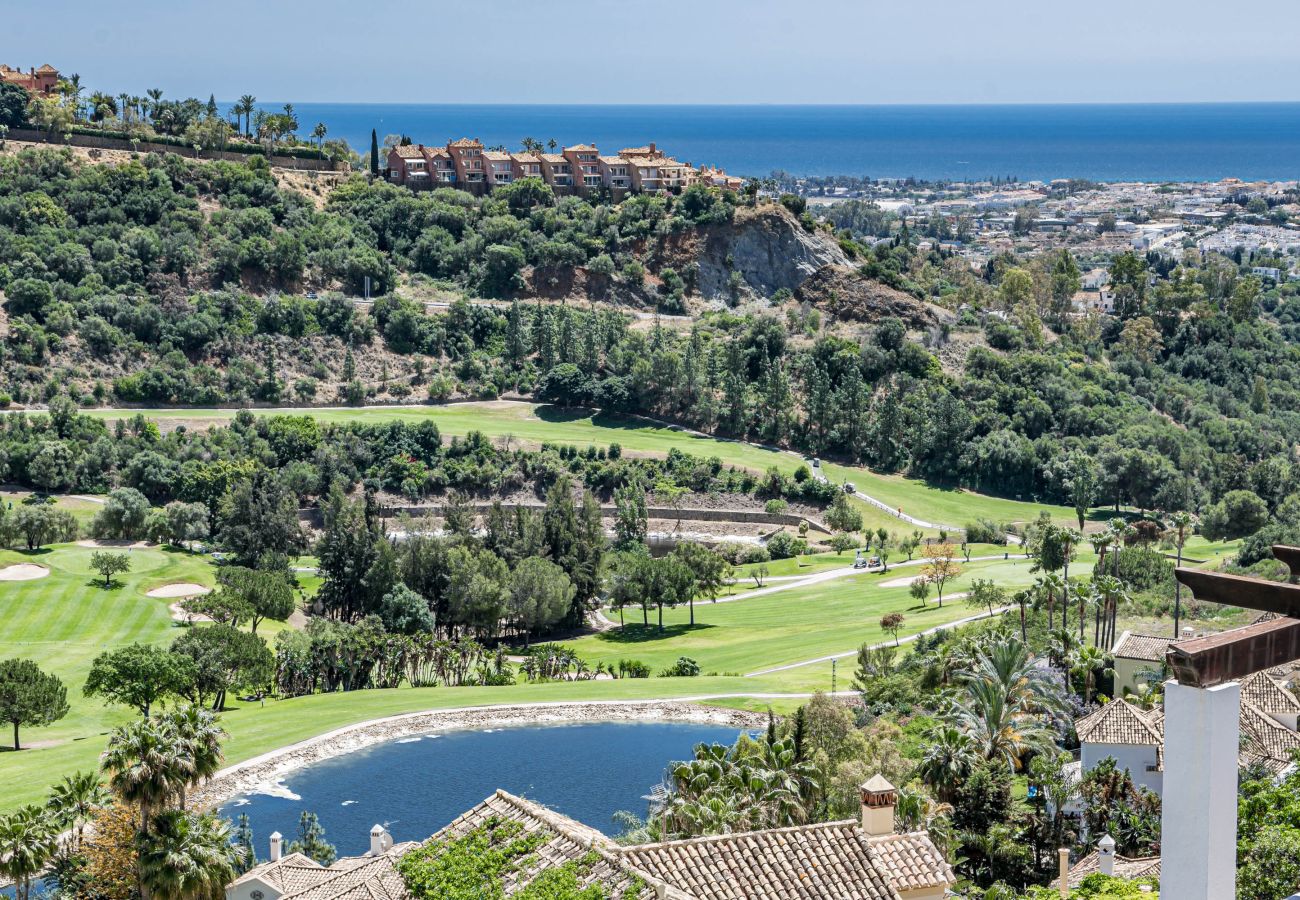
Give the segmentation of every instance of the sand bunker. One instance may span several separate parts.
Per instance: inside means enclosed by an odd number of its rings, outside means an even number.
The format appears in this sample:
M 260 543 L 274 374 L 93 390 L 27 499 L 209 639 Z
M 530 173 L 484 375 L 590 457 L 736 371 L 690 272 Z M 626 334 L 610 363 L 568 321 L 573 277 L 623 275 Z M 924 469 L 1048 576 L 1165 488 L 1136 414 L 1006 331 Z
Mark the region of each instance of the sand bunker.
M 155 588 L 147 592 L 146 596 L 153 598 L 170 598 L 195 596 L 209 593 L 211 589 L 199 584 L 182 582 L 169 584 Z
M 0 568 L 0 581 L 7 582 L 36 580 L 48 576 L 50 570 L 43 566 L 27 563 L 22 563 Z
M 897 578 L 879 583 L 877 587 L 884 588 L 892 588 L 909 586 L 918 580 L 922 580 L 925 576 L 921 575 Z

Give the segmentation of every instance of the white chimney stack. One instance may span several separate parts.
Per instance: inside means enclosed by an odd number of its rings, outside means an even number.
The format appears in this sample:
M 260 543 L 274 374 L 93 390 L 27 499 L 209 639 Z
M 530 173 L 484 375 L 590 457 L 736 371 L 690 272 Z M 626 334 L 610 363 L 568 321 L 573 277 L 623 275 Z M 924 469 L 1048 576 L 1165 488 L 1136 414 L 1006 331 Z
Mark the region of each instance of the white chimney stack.
M 375 824 L 370 831 L 370 854 L 375 856 L 382 855 L 388 851 L 393 845 L 393 841 L 390 835 L 382 825 Z
M 894 834 L 894 814 L 897 801 L 897 789 L 878 773 L 860 787 L 861 797 L 861 827 L 866 834 L 872 837 Z
M 283 836 L 277 831 L 271 834 L 269 840 L 269 861 L 274 862 L 280 860 L 282 853 Z
M 1099 870 L 1101 874 L 1108 876 L 1114 875 L 1116 841 L 1108 834 L 1102 837 L 1098 844 L 1099 862 Z

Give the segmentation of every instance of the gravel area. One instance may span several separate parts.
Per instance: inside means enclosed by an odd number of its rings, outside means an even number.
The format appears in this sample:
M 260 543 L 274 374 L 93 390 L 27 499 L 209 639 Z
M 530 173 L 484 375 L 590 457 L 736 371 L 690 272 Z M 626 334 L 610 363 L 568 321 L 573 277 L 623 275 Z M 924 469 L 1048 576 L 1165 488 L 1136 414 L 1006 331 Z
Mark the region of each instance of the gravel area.
M 766 713 L 705 706 L 685 701 L 597 701 L 581 703 L 546 703 L 462 708 L 410 713 L 355 724 L 253 758 L 224 769 L 190 797 L 201 808 L 216 808 L 233 797 L 273 785 L 292 771 L 327 758 L 343 755 L 372 745 L 415 734 L 444 730 L 563 724 L 567 722 L 620 721 L 666 721 L 733 726 L 739 729 L 766 727 Z

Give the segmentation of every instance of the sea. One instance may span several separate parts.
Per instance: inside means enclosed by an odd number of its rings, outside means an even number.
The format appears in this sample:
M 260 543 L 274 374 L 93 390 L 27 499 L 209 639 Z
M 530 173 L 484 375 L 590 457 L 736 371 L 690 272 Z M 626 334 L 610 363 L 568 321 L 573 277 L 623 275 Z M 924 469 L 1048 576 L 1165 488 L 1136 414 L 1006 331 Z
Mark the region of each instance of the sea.
M 363 155 L 369 150 L 371 128 L 381 141 L 389 134 L 407 135 L 417 143 L 440 143 L 466 136 L 516 150 L 524 137 L 564 144 L 593 143 L 608 153 L 653 142 L 680 161 L 719 166 L 736 175 L 762 177 L 779 170 L 796 176 L 834 176 L 972 181 L 998 176 L 1030 180 L 1080 178 L 1101 181 L 1209 181 L 1232 177 L 1248 180 L 1288 180 L 1300 178 L 1300 103 L 980 105 L 497 105 L 346 103 L 294 103 L 304 133 L 320 122 Z

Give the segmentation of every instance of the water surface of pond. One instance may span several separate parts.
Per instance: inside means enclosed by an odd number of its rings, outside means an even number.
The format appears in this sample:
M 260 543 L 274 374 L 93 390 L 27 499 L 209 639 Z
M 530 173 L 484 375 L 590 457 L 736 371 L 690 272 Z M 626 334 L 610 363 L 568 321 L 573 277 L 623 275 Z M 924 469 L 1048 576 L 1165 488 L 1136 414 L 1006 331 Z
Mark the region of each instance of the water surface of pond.
M 669 761 L 690 758 L 694 744 L 705 742 L 733 743 L 738 733 L 734 727 L 679 723 L 594 723 L 448 731 L 403 738 L 323 761 L 289 774 L 272 792 L 242 796 L 229 801 L 220 811 L 234 820 L 241 813 L 249 814 L 259 857 L 265 858 L 268 835 L 277 830 L 292 841 L 301 810 L 314 811 L 342 857 L 367 851 L 370 829 L 376 823 L 384 824 L 398 841 L 424 839 L 499 788 L 535 800 L 608 834 L 618 831 L 611 818 L 618 809 L 645 815 L 645 795 L 662 780 Z

